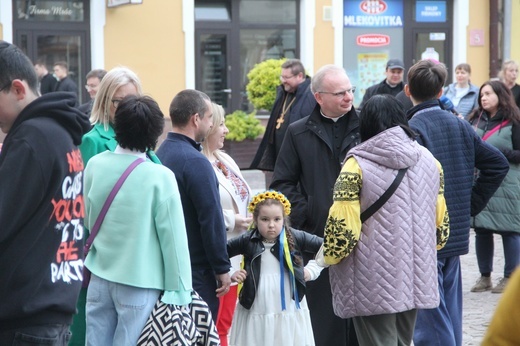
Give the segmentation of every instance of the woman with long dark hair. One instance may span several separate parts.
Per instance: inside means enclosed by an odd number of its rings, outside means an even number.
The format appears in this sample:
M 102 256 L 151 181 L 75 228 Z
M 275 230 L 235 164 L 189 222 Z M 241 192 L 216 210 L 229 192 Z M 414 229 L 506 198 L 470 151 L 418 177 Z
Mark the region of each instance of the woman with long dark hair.
M 506 177 L 483 211 L 476 215 L 473 221 L 476 237 L 475 245 L 478 264 L 481 276 L 471 290 L 473 292 L 481 292 L 490 290 L 494 293 L 502 293 L 514 269 L 520 262 L 520 111 L 516 105 L 510 90 L 502 81 L 493 80 L 484 83 L 480 88 L 478 104 L 479 106 L 468 119 L 483 140 L 494 146 L 502 152 L 509 162 L 509 171 Z M 493 260 L 494 246 L 493 237 L 494 233 L 502 235 L 505 261 L 504 276 L 495 287 L 492 287 L 491 273 L 493 269 Z

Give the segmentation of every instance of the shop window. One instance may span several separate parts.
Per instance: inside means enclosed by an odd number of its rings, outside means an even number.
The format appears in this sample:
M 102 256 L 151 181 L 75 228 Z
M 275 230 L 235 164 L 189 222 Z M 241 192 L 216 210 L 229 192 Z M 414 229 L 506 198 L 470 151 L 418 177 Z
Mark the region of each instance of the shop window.
M 247 99 L 246 86 L 248 81 L 247 74 L 257 64 L 268 59 L 293 58 L 299 58 L 299 24 L 298 20 L 299 0 L 220 0 L 216 1 L 202 0 L 195 0 L 196 38 L 196 88 L 207 93 L 215 100 L 224 106 L 228 113 L 237 109 L 252 111 L 253 107 Z
M 240 7 L 239 11 L 240 15 L 240 22 L 245 23 L 263 23 L 261 24 L 273 23 L 296 24 L 297 17 L 296 6 L 296 1 L 292 0 L 242 0 L 240 3 Z
M 229 1 L 195 1 L 195 21 L 231 21 L 231 16 L 230 5 Z

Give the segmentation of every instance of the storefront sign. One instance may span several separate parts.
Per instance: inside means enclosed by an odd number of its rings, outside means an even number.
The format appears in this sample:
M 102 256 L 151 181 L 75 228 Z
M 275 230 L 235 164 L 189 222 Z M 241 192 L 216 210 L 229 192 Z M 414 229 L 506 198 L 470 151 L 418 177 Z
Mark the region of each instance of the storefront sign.
M 390 36 L 381 34 L 366 34 L 362 35 L 358 35 L 356 39 L 357 43 L 357 45 L 361 46 L 370 47 L 374 47 L 385 46 L 390 44 Z
M 445 41 L 446 39 L 446 33 L 444 32 L 440 32 L 436 33 L 429 33 L 430 42 L 431 41 Z
M 26 1 L 18 0 L 14 3 L 16 4 L 17 20 L 42 21 L 51 21 L 74 22 L 83 21 L 84 17 L 83 4 L 83 0 L 69 1 L 68 2 L 62 1 L 32 1 L 29 3 Z
M 403 27 L 403 1 L 389 0 L 384 1 L 382 0 L 344 0 L 344 27 Z
M 416 22 L 446 22 L 446 1 L 416 1 Z

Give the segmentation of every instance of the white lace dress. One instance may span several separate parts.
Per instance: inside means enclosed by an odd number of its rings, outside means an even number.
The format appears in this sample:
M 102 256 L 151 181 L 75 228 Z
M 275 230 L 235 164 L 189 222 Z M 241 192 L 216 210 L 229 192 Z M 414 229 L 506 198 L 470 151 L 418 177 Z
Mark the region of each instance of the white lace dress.
M 247 310 L 238 303 L 234 315 L 231 330 L 229 346 L 305 346 L 315 345 L 309 312 L 305 297 L 300 303 L 300 309 L 297 309 L 291 293 L 291 289 L 288 272 L 285 272 L 284 279 L 286 310 L 282 311 L 280 293 L 280 267 L 278 259 L 269 251 L 274 244 L 264 242 L 265 250 L 261 257 L 261 272 L 255 299 L 251 309 Z

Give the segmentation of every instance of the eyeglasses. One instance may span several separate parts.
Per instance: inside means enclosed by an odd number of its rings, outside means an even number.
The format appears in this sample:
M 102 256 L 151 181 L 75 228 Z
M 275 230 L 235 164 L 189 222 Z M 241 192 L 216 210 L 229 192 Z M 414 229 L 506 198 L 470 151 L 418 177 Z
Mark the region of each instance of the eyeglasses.
M 1 92 L 10 87 L 12 83 L 12 81 L 9 81 L 7 85 L 6 85 L 1 88 L 0 87 L 0 92 Z
M 112 104 L 113 104 L 114 108 L 117 108 L 120 103 L 123 100 L 121 99 L 115 98 L 111 100 Z
M 280 80 L 288 80 L 293 78 L 297 75 L 286 76 L 280 75 Z
M 334 92 L 318 91 L 318 93 L 323 94 L 329 94 L 335 97 L 342 98 L 348 93 L 348 94 L 352 95 L 355 93 L 356 87 L 352 87 L 351 89 L 343 90 L 345 91 Z
M 87 84 L 84 86 L 87 91 L 92 90 L 98 87 L 98 85 L 91 85 Z

